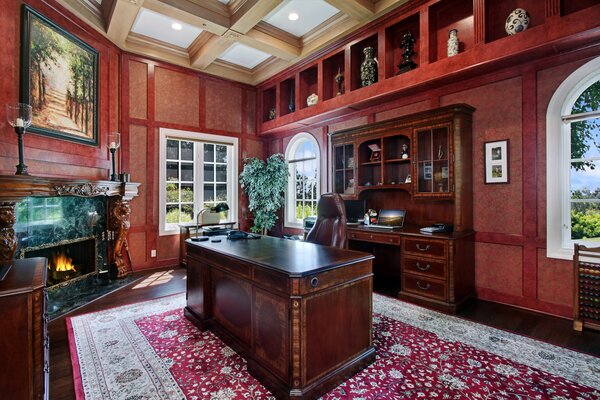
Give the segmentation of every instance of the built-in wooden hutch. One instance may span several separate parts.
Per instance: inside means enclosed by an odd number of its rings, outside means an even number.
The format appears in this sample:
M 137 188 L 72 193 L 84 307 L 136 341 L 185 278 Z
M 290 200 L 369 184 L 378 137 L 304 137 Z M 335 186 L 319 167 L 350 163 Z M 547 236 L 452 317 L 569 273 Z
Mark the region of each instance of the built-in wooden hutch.
M 594 0 L 523 0 L 505 1 L 483 0 L 431 0 L 427 1 L 413 1 L 378 19 L 344 39 L 332 44 L 304 61 L 264 82 L 258 88 L 258 133 L 269 134 L 301 128 L 356 112 L 374 105 L 380 104 L 423 89 L 454 82 L 525 61 L 565 52 L 598 40 L 597 22 L 600 17 L 600 4 Z M 375 47 L 379 65 L 377 83 L 361 88 L 360 65 L 364 58 L 363 49 L 368 46 Z M 509 13 L 517 7 L 526 9 L 532 19 L 528 30 L 513 36 L 506 35 L 504 24 Z M 417 66 L 414 70 L 398 74 L 398 66 L 402 59 L 402 49 L 398 46 L 405 32 L 410 32 L 415 40 L 415 55 L 412 59 Z M 460 54 L 447 58 L 447 42 L 449 29 L 457 29 L 460 42 Z M 338 96 L 335 78 L 339 71 L 344 77 L 342 94 Z M 318 96 L 318 103 L 309 107 L 305 101 L 312 92 Z
M 361 226 L 349 228 L 348 237 L 351 248 L 375 254 L 374 271 L 376 279 L 382 278 L 400 288 L 399 297 L 453 312 L 474 293 L 474 273 L 472 195 L 472 146 L 471 115 L 475 110 L 468 105 L 457 104 L 394 119 L 330 133 L 332 160 L 332 189 L 347 199 L 363 199 L 371 209 L 406 209 L 405 227 L 401 230 L 383 231 Z M 419 228 L 435 222 L 453 224 L 455 232 L 440 234 L 421 234 Z

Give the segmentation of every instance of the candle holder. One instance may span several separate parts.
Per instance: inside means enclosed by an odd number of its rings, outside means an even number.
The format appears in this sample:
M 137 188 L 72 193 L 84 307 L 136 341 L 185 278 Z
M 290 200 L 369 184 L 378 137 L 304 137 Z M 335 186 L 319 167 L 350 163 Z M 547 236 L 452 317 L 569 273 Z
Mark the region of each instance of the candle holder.
M 116 167 L 115 154 L 117 150 L 120 146 L 120 133 L 116 132 L 112 132 L 108 134 L 108 148 L 111 154 L 112 162 L 112 173 L 110 176 L 110 181 L 119 181 L 118 175 L 116 171 Z
M 23 136 L 27 128 L 31 125 L 32 117 L 32 108 L 29 104 L 17 103 L 15 104 L 6 104 L 6 115 L 7 121 L 15 130 L 18 136 L 18 141 L 19 163 L 16 167 L 16 171 L 15 175 L 29 175 L 27 168 L 24 162 L 24 153 Z

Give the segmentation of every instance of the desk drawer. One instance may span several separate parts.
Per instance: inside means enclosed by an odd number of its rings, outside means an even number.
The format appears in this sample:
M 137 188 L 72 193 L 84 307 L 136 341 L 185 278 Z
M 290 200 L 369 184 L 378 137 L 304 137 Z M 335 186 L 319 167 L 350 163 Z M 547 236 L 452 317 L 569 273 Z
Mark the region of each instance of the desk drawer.
M 402 290 L 408 292 L 417 294 L 423 296 L 446 301 L 446 285 L 443 281 L 439 281 L 434 279 L 426 278 L 409 274 L 403 274 L 402 281 Z
M 347 283 L 360 278 L 370 277 L 372 274 L 372 261 L 364 261 L 350 266 L 346 266 L 342 268 L 338 268 L 325 272 L 309 275 L 300 279 L 299 294 L 306 294 L 315 292 L 335 286 Z
M 403 258 L 403 271 L 405 272 L 423 275 L 431 276 L 437 278 L 446 279 L 446 262 L 438 260 L 430 259 L 418 259 L 407 256 Z
M 448 245 L 447 241 L 424 238 L 403 238 L 403 253 L 408 253 L 417 254 L 420 256 L 442 258 L 446 259 Z
M 400 245 L 401 236 L 397 235 L 394 235 L 378 233 L 365 232 L 349 231 L 347 235 L 349 240 L 355 240 L 371 242 L 386 244 L 395 245 Z

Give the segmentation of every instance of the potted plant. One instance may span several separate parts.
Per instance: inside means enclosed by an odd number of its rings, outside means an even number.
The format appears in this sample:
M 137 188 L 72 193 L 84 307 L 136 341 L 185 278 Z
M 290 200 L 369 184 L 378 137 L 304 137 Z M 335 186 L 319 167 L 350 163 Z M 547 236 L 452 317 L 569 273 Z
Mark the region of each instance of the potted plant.
M 254 232 L 258 232 L 264 235 L 274 226 L 278 218 L 277 212 L 282 208 L 285 202 L 284 193 L 287 187 L 289 172 L 288 167 L 283 154 L 274 154 L 265 161 L 257 158 L 249 158 L 244 160 L 244 168 L 240 176 L 241 189 L 247 194 L 249 201 L 248 207 L 254 218 L 254 225 L 250 228 Z

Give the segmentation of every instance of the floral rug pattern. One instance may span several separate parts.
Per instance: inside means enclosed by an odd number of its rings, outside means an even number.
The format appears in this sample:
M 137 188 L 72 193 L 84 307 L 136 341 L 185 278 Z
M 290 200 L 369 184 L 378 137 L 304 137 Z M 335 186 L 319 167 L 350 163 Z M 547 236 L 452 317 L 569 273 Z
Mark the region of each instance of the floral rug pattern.
M 374 342 L 378 355 L 374 363 L 324 396 L 325 400 L 360 399 L 575 399 L 600 399 L 600 359 L 561 348 L 374 294 Z M 70 339 L 76 379 L 78 399 L 271 399 L 275 398 L 246 371 L 246 361 L 210 332 L 200 332 L 183 316 L 184 294 L 71 318 Z

